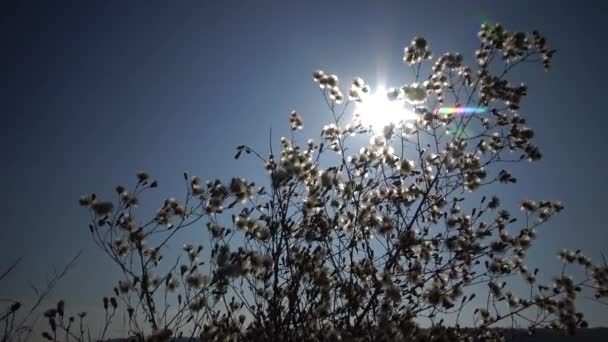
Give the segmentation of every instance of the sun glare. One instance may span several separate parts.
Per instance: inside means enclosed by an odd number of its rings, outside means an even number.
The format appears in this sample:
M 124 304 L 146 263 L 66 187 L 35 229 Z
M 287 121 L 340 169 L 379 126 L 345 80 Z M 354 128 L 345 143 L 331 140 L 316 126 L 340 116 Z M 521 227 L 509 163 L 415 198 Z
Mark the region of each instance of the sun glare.
M 362 101 L 357 103 L 355 112 L 364 127 L 371 127 L 374 132 L 381 132 L 383 128 L 391 124 L 397 124 L 402 121 L 412 121 L 416 119 L 417 115 L 405 107 L 404 101 L 398 100 L 390 100 L 387 91 L 384 87 L 379 87 L 376 92 L 365 97 Z

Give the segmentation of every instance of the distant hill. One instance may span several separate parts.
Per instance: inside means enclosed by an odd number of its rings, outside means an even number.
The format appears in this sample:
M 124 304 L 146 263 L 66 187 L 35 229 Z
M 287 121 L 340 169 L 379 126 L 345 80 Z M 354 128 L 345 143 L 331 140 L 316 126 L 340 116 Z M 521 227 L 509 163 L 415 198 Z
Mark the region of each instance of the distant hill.
M 510 341 L 533 342 L 571 342 L 575 341 L 596 342 L 608 342 L 608 328 L 601 327 L 603 328 L 597 328 L 577 329 L 576 335 L 570 336 L 557 331 L 546 329 L 540 329 L 536 331 L 534 335 L 530 336 L 525 331 L 517 332 Z
M 538 329 L 534 335 L 528 335 L 525 330 L 520 330 L 512 331 L 512 338 L 507 341 L 526 342 L 572 342 L 576 341 L 595 342 L 608 342 L 608 328 L 603 327 L 601 328 L 596 328 L 578 329 L 576 335 L 572 336 L 565 335 L 557 331 L 545 329 Z M 105 342 L 120 342 L 127 341 L 127 339 L 110 339 Z M 187 342 L 189 338 L 183 338 L 171 340 L 175 342 Z

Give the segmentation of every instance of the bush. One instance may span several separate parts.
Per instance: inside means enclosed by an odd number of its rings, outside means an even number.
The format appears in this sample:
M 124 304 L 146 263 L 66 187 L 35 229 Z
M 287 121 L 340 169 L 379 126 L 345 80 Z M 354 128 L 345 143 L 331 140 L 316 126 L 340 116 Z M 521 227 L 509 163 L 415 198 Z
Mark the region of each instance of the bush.
M 387 90 L 385 98 L 374 95 L 362 79 L 356 77 L 346 95 L 337 76 L 318 70 L 313 75 L 331 112 L 331 121 L 322 131 L 321 140 L 298 144 L 297 132 L 303 128 L 303 119 L 296 111 L 290 114 L 291 138 L 281 137 L 281 153 L 267 155 L 245 145 L 237 147 L 236 158 L 253 155 L 268 172 L 268 182 L 261 187 L 243 178 L 206 181 L 184 174 L 187 190 L 184 200 L 167 199 L 152 219 L 140 220 L 136 208 L 143 194 L 158 185 L 147 173 L 139 173 L 133 190 L 118 186 L 116 204 L 88 194 L 79 200 L 91 213 L 90 231 L 94 240 L 123 273 L 112 298 L 104 298 L 107 327 L 117 309 L 128 312 L 130 333 L 134 339 L 166 340 L 172 337 L 200 337 L 205 341 L 250 340 L 284 341 L 335 340 L 362 341 L 425 340 L 488 340 L 503 337 L 500 327 L 557 328 L 571 333 L 587 324 L 575 304 L 583 290 L 591 292 L 598 300 L 608 295 L 608 267 L 606 263 L 595 265 L 579 251 L 561 251 L 562 263 L 583 268 L 583 279 L 574 280 L 564 272 L 545 285 L 538 280 L 538 270 L 529 270 L 525 262 L 527 252 L 539 234 L 536 230 L 564 208 L 559 200 L 521 201 L 521 215 L 505 210 L 498 196 L 482 196 L 480 190 L 497 183 L 511 184 L 517 181 L 504 167 L 513 163 L 541 160 L 542 154 L 532 141 L 535 134 L 519 111 L 521 101 L 527 94 L 527 86 L 511 84 L 506 78 L 512 69 L 528 62 L 537 62 L 549 70 L 553 53 L 540 33 L 508 32 L 499 24 L 481 27 L 475 66 L 465 66 L 461 53 L 447 53 L 435 60 L 429 43 L 423 38 L 414 38 L 404 51 L 404 62 L 411 66 L 416 82 Z M 167 245 L 181 229 L 200 229 L 201 224 L 209 231 L 209 251 L 191 241 L 183 247 L 186 262 L 169 262 L 162 257 Z M 469 115 L 445 114 L 437 110 L 445 104 L 478 109 Z M 382 123 L 377 119 L 390 114 L 402 116 Z M 434 59 L 426 80 L 421 74 Z M 517 286 L 520 278 L 528 285 Z

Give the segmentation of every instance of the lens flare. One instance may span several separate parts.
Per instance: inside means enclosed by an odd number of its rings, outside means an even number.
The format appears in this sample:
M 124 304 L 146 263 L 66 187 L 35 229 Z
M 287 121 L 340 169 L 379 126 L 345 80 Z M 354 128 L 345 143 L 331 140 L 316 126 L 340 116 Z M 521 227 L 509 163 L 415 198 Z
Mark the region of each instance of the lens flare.
M 451 114 L 461 114 L 465 115 L 480 114 L 487 112 L 487 108 L 469 107 L 443 107 L 436 110 L 435 109 L 435 114 L 442 114 L 446 115 Z
M 386 89 L 379 87 L 376 92 L 363 98 L 362 101 L 356 104 L 355 114 L 358 118 L 363 126 L 371 127 L 374 132 L 378 133 L 391 124 L 397 124 L 403 121 L 411 121 L 416 120 L 418 116 L 410 110 L 405 107 L 404 101 L 396 100 L 391 99 L 390 94 Z

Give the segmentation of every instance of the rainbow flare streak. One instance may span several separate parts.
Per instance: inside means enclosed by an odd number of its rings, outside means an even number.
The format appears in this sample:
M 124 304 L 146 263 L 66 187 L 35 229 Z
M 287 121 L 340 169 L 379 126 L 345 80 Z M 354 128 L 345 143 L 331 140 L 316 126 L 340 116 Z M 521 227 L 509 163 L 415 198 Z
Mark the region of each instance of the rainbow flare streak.
M 472 114 L 481 114 L 485 112 L 487 112 L 487 108 L 467 107 L 443 107 L 438 109 L 434 112 L 437 114 L 446 114 L 444 115 L 451 114 L 467 114 L 471 115 Z

